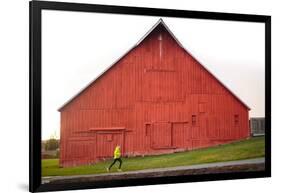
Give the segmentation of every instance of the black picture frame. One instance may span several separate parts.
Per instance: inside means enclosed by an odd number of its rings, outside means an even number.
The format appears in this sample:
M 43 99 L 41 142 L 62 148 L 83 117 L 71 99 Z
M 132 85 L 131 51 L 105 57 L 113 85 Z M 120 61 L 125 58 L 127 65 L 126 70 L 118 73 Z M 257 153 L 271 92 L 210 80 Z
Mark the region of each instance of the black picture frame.
M 29 192 L 46 191 L 73 190 L 78 189 L 100 188 L 117 187 L 143 185 L 176 183 L 221 180 L 238 179 L 267 177 L 271 177 L 271 16 L 265 15 L 258 15 L 212 12 L 165 9 L 138 7 L 115 6 L 103 5 L 58 2 L 38 1 L 29 1 L 29 23 L 30 31 L 29 35 L 30 43 L 29 51 L 30 69 L 29 82 L 30 86 L 29 95 L 29 138 Z M 94 184 L 85 182 L 86 183 L 56 184 L 41 184 L 41 95 L 41 20 L 42 10 L 50 10 L 71 11 L 105 13 L 113 13 L 133 15 L 161 16 L 183 18 L 190 18 L 234 21 L 257 22 L 265 24 L 265 124 L 266 128 L 265 133 L 265 171 L 246 172 L 224 173 L 184 176 L 159 177 L 139 179 L 115 180 L 108 182 L 99 182 Z

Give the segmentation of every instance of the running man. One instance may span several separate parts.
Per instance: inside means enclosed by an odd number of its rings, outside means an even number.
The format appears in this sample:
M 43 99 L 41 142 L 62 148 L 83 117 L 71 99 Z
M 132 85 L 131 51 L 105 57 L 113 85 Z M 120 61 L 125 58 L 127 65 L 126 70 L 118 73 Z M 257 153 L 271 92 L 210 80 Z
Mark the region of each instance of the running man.
M 116 162 L 117 160 L 119 163 L 118 171 L 122 171 L 121 168 L 122 164 L 121 155 L 120 147 L 118 144 L 115 148 L 114 153 L 114 160 L 107 170 L 109 172 L 111 168 Z

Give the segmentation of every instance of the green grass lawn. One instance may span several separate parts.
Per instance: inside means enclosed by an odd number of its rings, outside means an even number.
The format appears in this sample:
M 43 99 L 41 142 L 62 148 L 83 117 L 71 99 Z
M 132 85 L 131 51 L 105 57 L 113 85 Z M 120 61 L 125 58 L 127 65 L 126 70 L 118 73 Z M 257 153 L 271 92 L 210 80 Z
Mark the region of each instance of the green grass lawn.
M 158 168 L 180 166 L 184 166 L 196 164 L 216 162 L 235 160 L 247 159 L 252 158 L 263 157 L 265 152 L 264 143 L 264 137 L 256 137 L 250 139 L 219 146 L 186 152 L 177 153 L 154 156 L 139 157 L 127 158 L 123 158 L 122 170 L 125 171 L 141 170 L 143 169 Z M 42 176 L 60 176 L 71 175 L 90 174 L 94 174 L 105 173 L 107 168 L 112 160 L 107 161 L 98 163 L 94 165 L 81 166 L 77 167 L 65 168 L 59 168 L 58 159 L 43 159 L 42 162 Z M 116 172 L 118 163 L 112 167 L 111 172 Z

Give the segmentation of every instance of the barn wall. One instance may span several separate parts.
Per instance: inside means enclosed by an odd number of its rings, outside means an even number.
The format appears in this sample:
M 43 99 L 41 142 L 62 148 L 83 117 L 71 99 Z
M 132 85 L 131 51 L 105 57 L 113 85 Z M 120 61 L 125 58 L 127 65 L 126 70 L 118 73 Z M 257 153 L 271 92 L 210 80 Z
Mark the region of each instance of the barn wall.
M 191 56 L 185 52 L 163 28 L 159 27 L 150 34 L 139 46 L 135 48 L 85 90 L 65 107 L 61 110 L 61 155 L 60 164 L 64 166 L 94 162 L 98 160 L 97 156 L 109 151 L 108 147 L 121 142 L 123 153 L 129 155 L 138 155 L 164 153 L 210 146 L 248 137 L 249 135 L 248 109 L 208 72 Z M 89 131 L 90 128 L 107 128 L 109 127 L 125 127 L 126 131 L 107 131 L 107 133 Z

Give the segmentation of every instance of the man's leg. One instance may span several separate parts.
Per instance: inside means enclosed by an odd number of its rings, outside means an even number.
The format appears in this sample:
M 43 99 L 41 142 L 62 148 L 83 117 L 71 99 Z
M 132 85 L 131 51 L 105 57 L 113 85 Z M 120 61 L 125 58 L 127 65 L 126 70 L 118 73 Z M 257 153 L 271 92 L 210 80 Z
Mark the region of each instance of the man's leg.
M 113 165 L 115 164 L 117 159 L 114 159 L 114 160 L 111 165 L 110 165 L 108 169 L 110 170 Z

